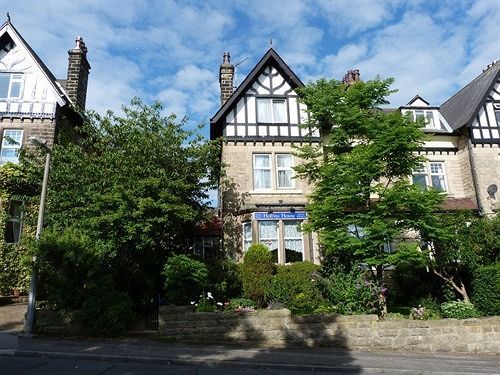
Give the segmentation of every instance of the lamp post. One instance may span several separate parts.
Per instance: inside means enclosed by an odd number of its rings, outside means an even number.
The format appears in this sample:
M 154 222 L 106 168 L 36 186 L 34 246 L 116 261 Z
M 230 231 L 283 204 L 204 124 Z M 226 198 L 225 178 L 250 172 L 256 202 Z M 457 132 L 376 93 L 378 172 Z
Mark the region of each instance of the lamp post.
M 40 199 L 38 218 L 35 238 L 38 242 L 43 229 L 44 214 L 47 189 L 51 155 L 51 151 L 47 145 L 34 137 L 29 138 L 29 140 L 34 146 L 41 148 L 46 152 L 46 156 L 42 189 Z M 35 310 L 36 296 L 37 282 L 38 274 L 37 276 L 36 256 L 33 256 L 32 270 L 30 284 L 30 289 L 29 294 L 27 316 L 25 328 L 25 332 L 29 334 L 33 333 L 35 322 Z

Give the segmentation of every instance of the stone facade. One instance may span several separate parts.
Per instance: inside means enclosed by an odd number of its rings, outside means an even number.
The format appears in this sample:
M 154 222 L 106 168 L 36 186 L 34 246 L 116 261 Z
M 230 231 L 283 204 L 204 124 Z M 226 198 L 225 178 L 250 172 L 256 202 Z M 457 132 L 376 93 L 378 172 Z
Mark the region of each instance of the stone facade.
M 166 306 L 160 309 L 159 324 L 159 334 L 163 337 L 187 342 L 227 344 L 231 342 L 269 347 L 308 346 L 328 346 L 363 351 L 383 351 L 448 352 L 486 354 L 500 354 L 500 317 L 461 320 L 453 319 L 431 320 L 379 320 L 376 315 L 341 316 L 333 315 L 292 316 L 288 310 L 261 310 L 243 313 L 196 313 L 184 308 Z

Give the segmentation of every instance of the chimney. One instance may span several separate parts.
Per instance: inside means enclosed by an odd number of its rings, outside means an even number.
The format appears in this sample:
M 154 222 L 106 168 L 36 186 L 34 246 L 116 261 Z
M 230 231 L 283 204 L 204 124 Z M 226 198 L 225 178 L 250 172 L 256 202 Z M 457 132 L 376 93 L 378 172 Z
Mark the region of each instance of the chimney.
M 230 56 L 229 52 L 225 52 L 223 58 L 223 62 L 220 67 L 219 81 L 220 85 L 221 95 L 221 106 L 225 104 L 233 92 L 234 66 L 230 62 Z
M 348 70 L 348 72 L 347 72 L 342 80 L 343 83 L 349 86 L 356 82 L 360 81 L 360 74 L 358 69 L 354 69 L 356 70 Z
M 494 61 L 487 65 L 487 67 L 482 70 L 483 73 L 492 67 L 497 63 L 498 63 L 499 60 L 494 60 Z
M 70 99 L 71 99 L 76 107 L 81 109 L 85 109 L 87 90 L 88 77 L 90 68 L 91 68 L 86 56 L 87 54 L 87 49 L 82 37 L 78 36 L 75 41 L 76 43 L 74 49 L 68 51 L 69 59 L 68 72 L 66 86 L 66 90 Z

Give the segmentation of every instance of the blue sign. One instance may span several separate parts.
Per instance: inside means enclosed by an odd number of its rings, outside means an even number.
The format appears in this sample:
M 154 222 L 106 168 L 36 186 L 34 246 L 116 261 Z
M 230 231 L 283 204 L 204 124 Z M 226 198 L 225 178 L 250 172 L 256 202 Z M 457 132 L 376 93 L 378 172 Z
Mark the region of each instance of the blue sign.
M 253 217 L 257 220 L 303 220 L 307 218 L 307 216 L 306 212 L 256 212 Z

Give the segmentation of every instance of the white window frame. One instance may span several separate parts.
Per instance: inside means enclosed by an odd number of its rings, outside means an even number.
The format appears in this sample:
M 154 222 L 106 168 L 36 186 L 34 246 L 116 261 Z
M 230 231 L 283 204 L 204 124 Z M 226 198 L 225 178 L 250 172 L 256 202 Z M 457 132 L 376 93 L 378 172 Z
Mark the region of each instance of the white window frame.
M 274 159 L 276 167 L 276 181 L 277 189 L 294 189 L 295 187 L 294 170 L 293 171 L 294 162 L 293 155 L 289 153 L 276 153 Z M 281 171 L 288 172 L 289 170 L 290 174 L 290 186 L 280 186 L 280 182 L 279 173 Z M 278 160 L 279 156 L 289 156 L 291 161 L 291 165 L 288 167 L 279 167 Z
M 440 191 L 444 193 L 449 193 L 449 189 L 447 181 L 446 168 L 444 161 L 429 161 L 424 164 L 422 164 L 420 168 L 416 170 L 412 173 L 412 184 L 415 184 L 413 180 L 413 176 L 418 175 L 425 175 L 426 189 L 427 190 L 431 188 L 437 189 L 433 185 L 432 177 L 434 176 L 441 177 L 445 189 Z M 432 164 L 441 166 L 442 171 L 441 173 L 432 171 Z
M 286 105 L 286 98 L 256 98 L 257 118 L 257 123 L 271 123 L 275 124 L 280 123 L 288 123 L 288 117 Z M 270 114 L 271 118 L 264 119 L 262 118 L 263 114 L 259 112 L 259 103 L 264 101 L 269 102 L 270 106 Z M 283 109 L 284 121 L 278 121 L 277 114 L 275 111 L 274 103 L 283 103 Z
M 21 148 L 23 140 L 24 132 L 22 129 L 4 129 L 2 135 L 2 141 L 0 145 L 0 165 L 10 161 L 10 162 L 17 163 L 19 162 L 19 149 Z M 15 143 L 11 143 L 11 141 L 7 139 L 7 132 L 20 132 L 20 140 L 19 144 Z M 4 160 L 3 154 L 4 150 L 16 150 L 16 160 Z
M 0 99 L 20 99 L 22 95 L 23 88 L 24 74 L 22 73 L 0 73 L 0 75 L 9 77 L 9 81 L 7 89 L 7 93 L 6 97 L 0 97 Z M 12 95 L 13 87 L 14 84 L 19 84 L 19 93 L 16 97 Z
M 243 252 L 246 252 L 253 242 L 252 237 L 252 223 L 250 222 L 246 222 L 242 223 L 242 228 L 243 248 Z M 251 236 L 247 237 L 247 235 L 246 228 L 249 228 L 249 235 Z
M 272 155 L 269 153 L 256 153 L 254 154 L 253 155 L 253 186 L 254 190 L 272 190 L 273 186 L 272 175 L 273 161 L 271 157 Z M 267 186 L 263 187 L 258 187 L 257 184 L 257 176 L 256 172 L 261 170 L 265 171 L 269 171 L 269 178 L 270 184 L 267 188 Z M 256 158 L 259 156 L 267 156 L 269 162 L 268 167 L 257 167 L 256 164 Z

